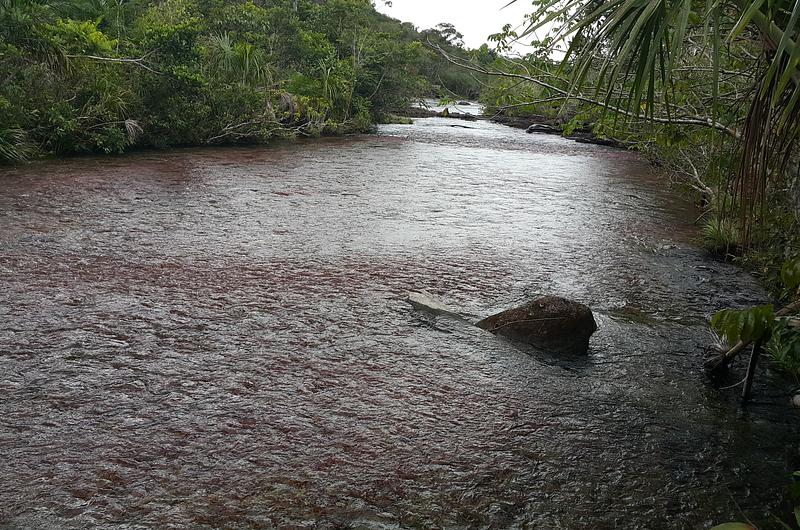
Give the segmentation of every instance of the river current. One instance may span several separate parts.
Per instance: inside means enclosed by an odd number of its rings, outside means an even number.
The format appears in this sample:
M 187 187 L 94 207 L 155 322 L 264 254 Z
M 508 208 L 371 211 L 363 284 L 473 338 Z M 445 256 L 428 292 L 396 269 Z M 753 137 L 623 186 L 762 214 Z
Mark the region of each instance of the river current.
M 731 265 L 711 260 L 695 247 L 694 210 L 635 154 L 478 122 L 432 119 L 382 127 L 378 135 L 296 142 L 269 147 L 188 149 L 53 161 L 0 171 L 0 529 L 421 528 L 702 528 L 729 520 L 758 519 L 775 510 L 789 474 L 800 467 L 797 414 L 787 407 L 789 397 L 768 370 L 759 374 L 753 403 L 743 409 L 732 392 L 711 388 L 699 371 L 709 315 L 721 308 L 761 302 L 766 296 L 754 279 Z M 514 345 L 460 321 L 417 311 L 404 301 L 407 291 L 425 290 L 473 321 L 542 294 L 562 295 L 592 306 L 599 324 L 586 360 L 572 363 Z

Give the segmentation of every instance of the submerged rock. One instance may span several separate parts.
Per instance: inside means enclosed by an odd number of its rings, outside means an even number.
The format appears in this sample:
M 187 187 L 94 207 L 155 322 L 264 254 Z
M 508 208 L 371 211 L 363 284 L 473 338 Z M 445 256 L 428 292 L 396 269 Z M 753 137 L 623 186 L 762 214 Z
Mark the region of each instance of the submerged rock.
M 550 352 L 583 355 L 587 354 L 589 338 L 598 329 L 591 310 L 585 305 L 555 296 L 545 296 L 522 306 L 505 311 L 480 321 L 475 325 L 494 334 L 503 336 Z
M 441 302 L 425 291 L 418 292 L 408 292 L 406 299 L 414 308 L 430 312 L 436 314 L 443 314 L 455 316 L 461 318 L 455 311 Z
M 537 133 L 556 134 L 560 134 L 561 130 L 557 127 L 551 125 L 539 123 L 534 123 L 527 128 L 526 132 L 530 134 Z

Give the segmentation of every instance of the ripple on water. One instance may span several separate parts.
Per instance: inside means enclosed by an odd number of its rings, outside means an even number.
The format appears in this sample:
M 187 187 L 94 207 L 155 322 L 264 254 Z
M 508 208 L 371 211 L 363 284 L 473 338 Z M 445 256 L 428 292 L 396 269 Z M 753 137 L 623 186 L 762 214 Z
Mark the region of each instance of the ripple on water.
M 668 191 L 635 155 L 477 122 L 458 130 L 433 118 L 408 126 L 386 126 L 380 136 L 303 142 L 268 148 L 197 149 L 42 163 L 2 172 L 0 200 L 0 392 L 0 527 L 19 528 L 247 528 L 341 526 L 372 528 L 416 527 L 687 528 L 741 516 L 736 505 L 755 518 L 775 504 L 785 470 L 798 462 L 789 445 L 797 435 L 796 416 L 765 397 L 746 413 L 705 385 L 696 370 L 698 347 L 706 342 L 704 318 L 720 306 L 748 304 L 765 296 L 752 279 L 727 265 L 710 261 L 691 246 L 690 207 Z M 464 323 L 414 312 L 403 300 L 406 290 L 429 290 L 474 320 L 543 292 L 567 295 L 596 307 L 600 326 L 587 361 L 560 363 L 544 353 L 526 352 Z

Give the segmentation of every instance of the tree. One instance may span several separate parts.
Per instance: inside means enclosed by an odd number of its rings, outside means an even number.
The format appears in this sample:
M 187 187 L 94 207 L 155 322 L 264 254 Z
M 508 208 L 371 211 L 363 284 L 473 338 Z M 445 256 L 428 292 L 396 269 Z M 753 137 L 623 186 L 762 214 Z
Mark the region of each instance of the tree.
M 0 0 L 0 139 L 0 162 L 19 162 L 34 156 L 92 152 L 119 153 L 135 144 L 141 147 L 215 143 L 266 142 L 276 137 L 369 130 L 377 119 L 428 89 L 431 81 L 422 78 L 425 55 L 416 28 L 377 13 L 369 0 L 95 0 Z
M 438 23 L 435 29 L 444 41 L 453 46 L 459 47 L 459 48 L 464 46 L 463 38 L 463 34 L 456 30 L 455 26 L 450 23 Z

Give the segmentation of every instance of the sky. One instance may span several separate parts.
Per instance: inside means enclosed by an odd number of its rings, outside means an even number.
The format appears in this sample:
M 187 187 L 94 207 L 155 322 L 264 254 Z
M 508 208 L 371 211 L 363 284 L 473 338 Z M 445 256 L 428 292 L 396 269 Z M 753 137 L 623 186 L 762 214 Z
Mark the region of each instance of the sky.
M 470 48 L 476 48 L 487 41 L 487 37 L 491 34 L 500 32 L 504 24 L 511 24 L 515 29 L 524 22 L 524 15 L 532 10 L 531 2 L 527 0 L 520 0 L 508 7 L 503 8 L 510 0 L 392 0 L 392 7 L 387 7 L 382 0 L 374 0 L 377 10 L 394 18 L 412 23 L 420 29 L 431 28 L 442 22 L 448 22 L 454 24 L 457 30 L 464 35 L 465 45 Z M 514 46 L 519 51 L 522 46 Z

